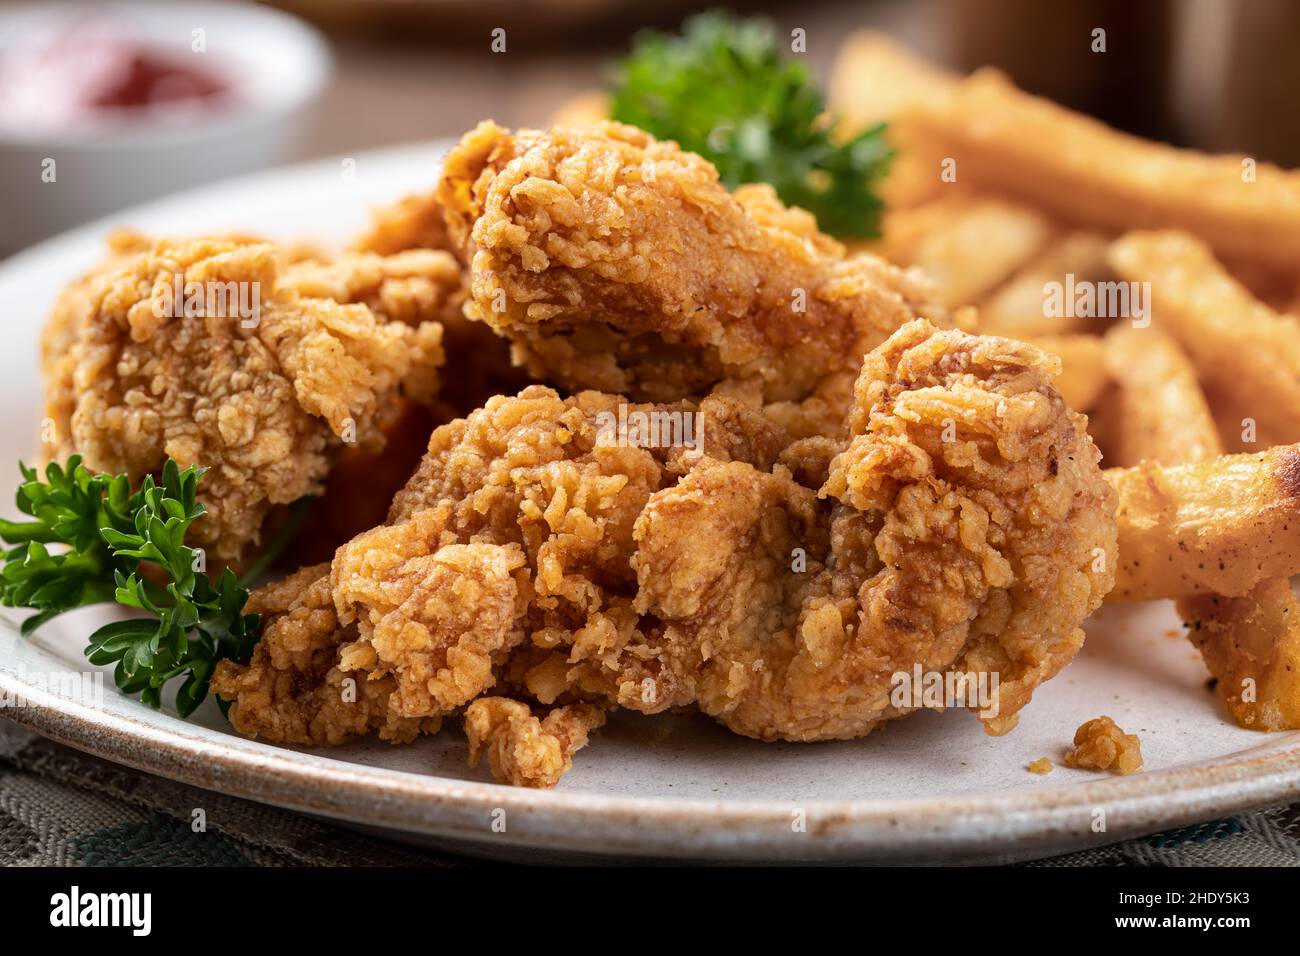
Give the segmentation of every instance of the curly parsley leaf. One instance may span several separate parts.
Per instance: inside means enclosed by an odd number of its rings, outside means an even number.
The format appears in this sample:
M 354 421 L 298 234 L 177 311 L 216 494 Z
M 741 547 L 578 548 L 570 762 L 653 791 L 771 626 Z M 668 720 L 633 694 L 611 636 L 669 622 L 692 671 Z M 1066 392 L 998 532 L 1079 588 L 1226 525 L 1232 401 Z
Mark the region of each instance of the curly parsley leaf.
M 24 480 L 17 493 L 17 507 L 33 521 L 0 521 L 0 537 L 8 544 L 0 571 L 0 605 L 35 609 L 37 613 L 22 623 L 25 635 L 60 613 L 91 604 L 111 601 L 144 612 L 142 616 L 105 625 L 92 634 L 85 655 L 95 665 L 115 664 L 116 686 L 158 708 L 164 686 L 175 678 L 183 679 L 175 697 L 179 715 L 186 717 L 205 699 L 214 666 L 220 659 L 246 660 L 257 640 L 258 615 L 242 613 L 249 594 L 228 567 L 214 581 L 204 572 L 202 553 L 184 544 L 191 525 L 206 512 L 196 493 L 203 471 L 193 467 L 182 470 L 169 458 L 162 471 L 160 484 L 148 475 L 134 493 L 126 476 L 92 475 L 75 455 L 64 466 L 48 465 L 43 482 L 35 470 L 20 464 Z M 45 546 L 63 546 L 56 553 Z
M 773 26 L 764 19 L 739 20 L 715 11 L 688 19 L 680 38 L 650 31 L 637 37 L 631 54 L 620 66 L 612 98 L 612 118 L 639 127 L 660 138 L 675 139 L 683 149 L 703 155 L 717 166 L 722 180 L 729 188 L 752 182 L 769 182 L 784 202 L 811 211 L 824 231 L 841 236 L 869 237 L 878 235 L 883 204 L 874 189 L 887 172 L 891 155 L 881 123 L 841 143 L 833 139 L 823 96 L 803 62 L 781 59 Z

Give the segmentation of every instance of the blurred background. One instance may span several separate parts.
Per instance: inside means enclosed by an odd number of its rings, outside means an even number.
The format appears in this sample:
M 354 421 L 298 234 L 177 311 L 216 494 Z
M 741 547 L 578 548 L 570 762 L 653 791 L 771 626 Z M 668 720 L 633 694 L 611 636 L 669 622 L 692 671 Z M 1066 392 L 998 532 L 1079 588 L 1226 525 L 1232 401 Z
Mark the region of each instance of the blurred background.
M 675 28 L 685 15 L 717 4 L 669 0 L 289 0 L 273 4 L 242 2 L 0 2 L 0 206 L 5 212 L 0 254 L 8 254 L 71 225 L 176 189 L 274 164 L 417 140 L 456 136 L 486 116 L 508 125 L 541 125 L 571 97 L 603 86 L 610 65 L 640 27 Z M 1300 2 L 1282 0 L 800 0 L 725 4 L 738 12 L 767 14 L 784 30 L 805 28 L 809 64 L 824 79 L 843 38 L 858 28 L 884 30 L 933 60 L 964 71 L 990 63 L 1007 71 L 1018 84 L 1136 133 L 1213 151 L 1232 149 L 1290 166 L 1300 165 L 1300 133 L 1291 118 L 1300 78 Z M 87 184 L 51 193 L 30 188 L 36 175 L 50 175 L 50 159 L 60 180 Z M 1106 54 L 1094 55 L 1087 39 L 1099 27 L 1106 31 Z

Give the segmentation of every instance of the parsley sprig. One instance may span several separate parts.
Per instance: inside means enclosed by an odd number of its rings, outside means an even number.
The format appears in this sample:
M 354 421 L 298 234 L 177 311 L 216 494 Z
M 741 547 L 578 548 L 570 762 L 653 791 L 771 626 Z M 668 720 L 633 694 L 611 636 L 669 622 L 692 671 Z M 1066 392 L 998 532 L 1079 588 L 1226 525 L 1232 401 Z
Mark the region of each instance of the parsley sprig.
M 717 11 L 688 19 L 680 38 L 654 32 L 639 35 L 630 56 L 621 64 L 612 98 L 611 118 L 640 127 L 658 137 L 674 139 L 685 149 L 703 155 L 717 166 L 722 180 L 730 189 L 743 183 L 768 182 L 785 202 L 812 211 L 823 230 L 840 236 L 877 236 L 883 205 L 874 190 L 887 171 L 891 155 L 881 123 L 842 143 L 832 139 L 824 98 L 804 63 L 781 58 L 773 26 L 764 19 L 740 20 Z
M 91 474 L 74 454 L 64 466 L 49 464 L 43 482 L 35 470 L 20 464 L 24 480 L 17 491 L 17 508 L 34 520 L 19 522 L 0 520 L 0 536 L 8 545 L 0 572 L 0 605 L 35 609 L 37 613 L 22 622 L 24 636 L 60 613 L 92 604 L 114 601 L 145 615 L 104 625 L 92 634 L 85 652 L 91 664 L 115 664 L 116 686 L 156 708 L 160 706 L 162 687 L 175 678 L 184 678 L 175 698 L 179 715 L 188 717 L 206 696 L 214 665 L 223 658 L 247 659 L 257 639 L 258 615 L 242 613 L 249 594 L 228 567 L 213 581 L 204 571 L 202 551 L 184 545 L 186 533 L 206 511 L 195 495 L 203 470 L 192 467 L 182 470 L 169 458 L 158 483 L 149 475 L 133 493 L 127 476 Z M 65 546 L 52 552 L 47 545 Z

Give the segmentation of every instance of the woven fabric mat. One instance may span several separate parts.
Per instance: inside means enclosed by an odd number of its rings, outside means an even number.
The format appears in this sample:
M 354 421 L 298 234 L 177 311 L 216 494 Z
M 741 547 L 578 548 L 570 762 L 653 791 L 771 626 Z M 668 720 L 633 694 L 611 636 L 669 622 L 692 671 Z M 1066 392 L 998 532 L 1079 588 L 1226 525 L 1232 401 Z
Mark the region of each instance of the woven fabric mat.
M 374 839 L 302 815 L 184 785 L 116 765 L 49 741 L 0 717 L 0 866 L 96 866 L 460 866 L 472 863 L 463 858 Z M 1109 846 L 1036 861 L 1029 866 L 1300 866 L 1300 806 L 1297 802 Z

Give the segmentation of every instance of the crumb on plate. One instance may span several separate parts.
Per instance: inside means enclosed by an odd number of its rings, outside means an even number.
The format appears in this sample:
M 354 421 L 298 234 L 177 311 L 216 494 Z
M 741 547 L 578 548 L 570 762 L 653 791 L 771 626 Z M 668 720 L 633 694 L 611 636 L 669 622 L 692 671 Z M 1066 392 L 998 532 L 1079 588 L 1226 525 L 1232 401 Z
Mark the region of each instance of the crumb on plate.
M 1066 766 L 1078 769 L 1089 769 L 1101 771 L 1113 771 L 1123 774 L 1135 773 L 1143 767 L 1139 738 L 1133 734 L 1127 734 L 1108 716 L 1103 716 L 1082 723 L 1076 731 L 1074 738 L 1075 749 L 1066 754 L 1064 762 Z

